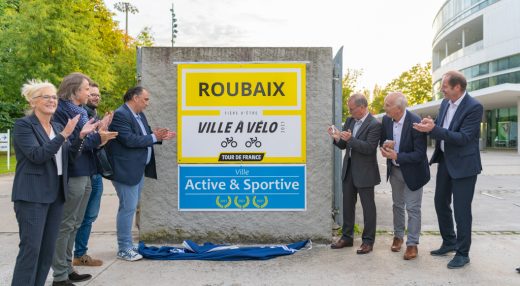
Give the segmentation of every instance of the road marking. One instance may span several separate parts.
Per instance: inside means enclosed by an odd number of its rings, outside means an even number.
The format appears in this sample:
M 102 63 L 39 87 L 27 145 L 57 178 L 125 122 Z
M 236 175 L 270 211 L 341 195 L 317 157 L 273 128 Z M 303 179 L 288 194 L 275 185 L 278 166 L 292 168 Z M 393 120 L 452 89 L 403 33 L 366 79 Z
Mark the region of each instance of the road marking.
M 498 197 L 484 192 L 482 192 L 482 193 L 482 194 L 490 197 L 502 200 L 505 198 Z

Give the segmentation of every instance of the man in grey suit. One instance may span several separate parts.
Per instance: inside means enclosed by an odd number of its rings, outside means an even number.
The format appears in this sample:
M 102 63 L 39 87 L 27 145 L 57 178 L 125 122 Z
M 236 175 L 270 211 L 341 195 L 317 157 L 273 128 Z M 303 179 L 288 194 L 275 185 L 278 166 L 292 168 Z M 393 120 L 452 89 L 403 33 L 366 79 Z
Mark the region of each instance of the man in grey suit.
M 421 208 L 423 187 L 430 179 L 430 174 L 426 152 L 427 146 L 425 134 L 413 129 L 413 124 L 421 121 L 420 117 L 406 110 L 407 100 L 403 93 L 397 92 L 391 92 L 385 97 L 384 106 L 386 114 L 383 118 L 382 123 L 383 127 L 381 141 L 381 152 L 383 157 L 387 158 L 387 178 L 390 182 L 392 190 L 394 235 L 391 251 L 400 252 L 405 232 L 405 208 L 408 215 L 408 232 L 406 244 L 407 247 L 403 259 L 408 260 L 416 258 L 418 254 L 418 248 L 421 226 Z
M 369 113 L 367 100 L 363 94 L 352 94 L 348 100 L 348 106 L 351 116 L 346 121 L 340 133 L 334 126 L 328 129 L 329 135 L 334 138 L 333 142 L 338 148 L 346 150 L 343 163 L 342 176 L 343 184 L 343 220 L 342 237 L 330 247 L 334 249 L 353 246 L 353 242 L 355 215 L 355 209 L 358 193 L 360 198 L 363 210 L 364 226 L 361 245 L 357 252 L 359 254 L 366 254 L 372 251 L 375 240 L 376 226 L 376 208 L 374 198 L 374 186 L 381 182 L 377 161 L 377 148 L 381 133 L 381 124 Z

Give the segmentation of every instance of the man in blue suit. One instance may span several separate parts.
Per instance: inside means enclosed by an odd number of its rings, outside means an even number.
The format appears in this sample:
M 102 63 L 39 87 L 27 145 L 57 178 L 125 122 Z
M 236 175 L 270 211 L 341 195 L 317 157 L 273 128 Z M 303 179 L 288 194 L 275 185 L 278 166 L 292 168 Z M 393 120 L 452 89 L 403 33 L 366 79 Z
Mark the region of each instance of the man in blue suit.
M 480 126 L 483 115 L 483 106 L 466 92 L 467 83 L 463 74 L 457 71 L 449 71 L 443 76 L 441 89 L 445 98 L 442 102 L 439 110 L 439 114 L 435 121 L 430 118 L 425 118 L 419 123 L 414 124 L 415 129 L 422 132 L 429 132 L 430 136 L 436 140 L 436 147 L 429 164 L 438 163 L 435 197 L 435 206 L 443 242 L 439 249 L 431 251 L 431 255 L 445 255 L 450 252 L 456 251 L 456 255 L 447 265 L 450 269 L 463 267 L 470 262 L 469 253 L 471 242 L 471 234 L 472 218 L 471 205 L 474 193 L 477 176 L 482 170 L 479 147 Z M 457 234 L 454 230 L 452 208 L 451 210 L 452 195 Z
M 143 112 L 149 103 L 149 92 L 142 87 L 138 86 L 128 90 L 124 96 L 125 103 L 115 111 L 109 130 L 118 132 L 118 138 L 110 142 L 107 147 L 110 162 L 113 168 L 112 182 L 116 190 L 119 200 L 119 207 L 117 217 L 118 258 L 129 261 L 135 261 L 143 258 L 137 252 L 132 243 L 132 223 L 144 181 L 144 176 L 153 178 L 157 178 L 153 148 L 153 144 L 157 144 L 174 137 L 176 133 L 164 128 L 157 128 L 152 131 Z
M 383 127 L 381 141 L 381 152 L 383 157 L 387 158 L 387 178 L 390 182 L 392 188 L 393 210 L 394 238 L 391 248 L 392 252 L 400 252 L 405 232 L 405 208 L 408 215 L 408 232 L 404 260 L 410 260 L 416 258 L 418 254 L 418 248 L 421 226 L 421 208 L 423 187 L 430 179 L 430 174 L 426 152 L 427 147 L 426 134 L 413 129 L 413 124 L 421 121 L 420 117 L 406 110 L 407 102 L 405 95 L 399 92 L 391 92 L 385 97 L 384 106 L 386 114 L 383 118 L 382 123 Z

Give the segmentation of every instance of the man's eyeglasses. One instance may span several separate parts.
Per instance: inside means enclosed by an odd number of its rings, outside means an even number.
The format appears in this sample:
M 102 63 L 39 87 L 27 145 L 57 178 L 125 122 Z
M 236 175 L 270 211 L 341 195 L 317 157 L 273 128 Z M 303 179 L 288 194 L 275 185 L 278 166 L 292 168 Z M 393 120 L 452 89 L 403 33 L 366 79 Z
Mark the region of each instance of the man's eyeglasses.
M 100 94 L 90 93 L 92 94 L 89 94 L 90 97 L 100 97 Z
M 356 110 L 359 106 L 354 106 L 352 109 L 349 105 L 348 107 L 350 113 L 351 113 Z
M 59 98 L 55 95 L 41 95 L 33 97 L 33 99 L 36 98 L 41 98 L 47 101 L 50 101 L 52 98 L 52 100 L 56 100 Z

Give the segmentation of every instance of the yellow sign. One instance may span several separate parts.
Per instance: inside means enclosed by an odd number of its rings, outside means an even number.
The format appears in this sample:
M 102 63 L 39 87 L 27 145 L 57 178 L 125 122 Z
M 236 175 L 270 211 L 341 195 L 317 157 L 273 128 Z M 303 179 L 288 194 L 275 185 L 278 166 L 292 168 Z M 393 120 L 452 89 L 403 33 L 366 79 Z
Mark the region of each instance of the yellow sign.
M 305 163 L 305 87 L 306 63 L 188 63 L 178 65 L 178 163 Z

